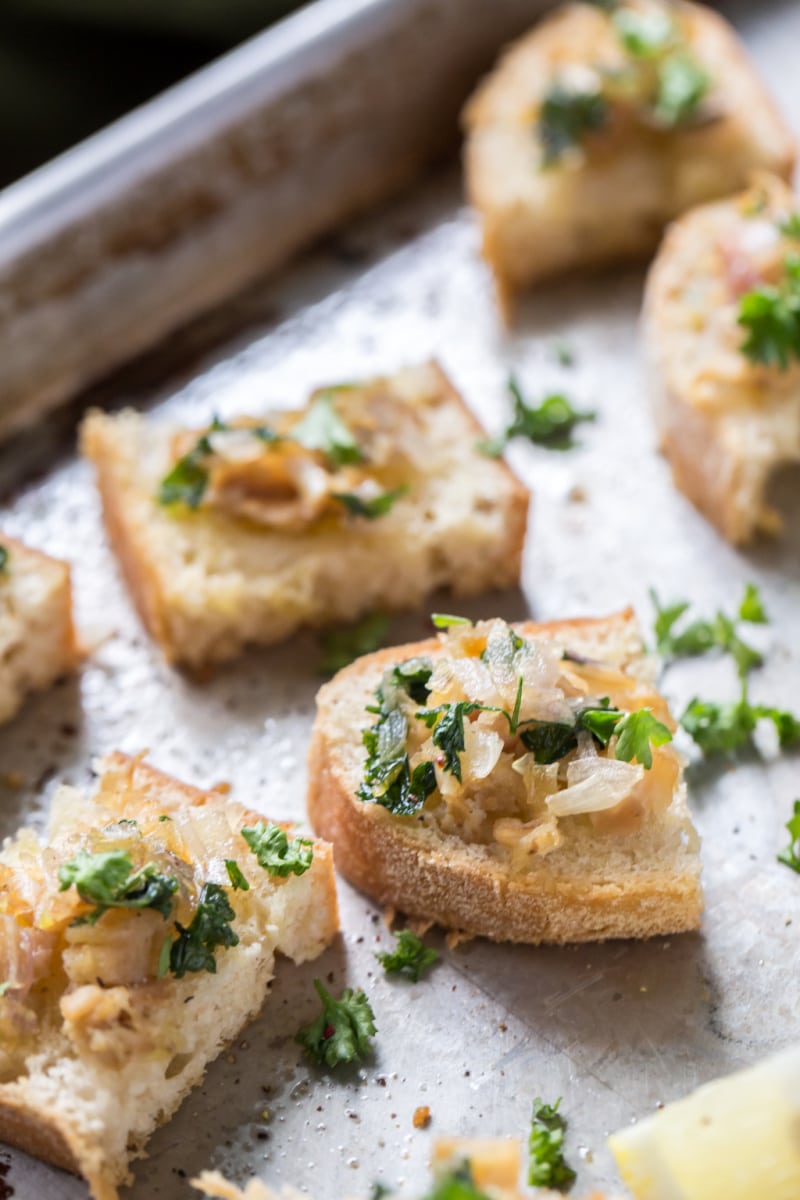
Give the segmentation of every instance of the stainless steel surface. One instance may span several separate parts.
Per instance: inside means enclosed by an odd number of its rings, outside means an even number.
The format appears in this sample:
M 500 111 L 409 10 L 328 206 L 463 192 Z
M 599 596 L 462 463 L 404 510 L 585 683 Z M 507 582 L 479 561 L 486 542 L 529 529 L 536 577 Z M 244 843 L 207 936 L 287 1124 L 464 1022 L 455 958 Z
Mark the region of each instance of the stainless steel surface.
M 319 0 L 0 195 L 0 437 L 35 421 L 46 411 L 280 263 L 315 237 L 408 184 L 426 163 L 456 142 L 458 110 L 476 76 L 490 64 L 499 47 L 543 8 L 544 0 L 494 0 L 493 5 L 463 5 L 457 0 Z
M 387 981 L 372 955 L 388 938 L 376 907 L 341 883 L 343 937 L 321 960 L 297 971 L 283 962 L 264 1013 L 150 1144 L 150 1158 L 138 1164 L 131 1200 L 189 1198 L 187 1178 L 205 1166 L 297 1185 L 320 1200 L 367 1193 L 373 1180 L 404 1184 L 407 1197 L 422 1192 L 432 1138 L 439 1134 L 526 1134 L 532 1098 L 561 1096 L 569 1120 L 568 1153 L 580 1172 L 573 1194 L 616 1182 L 604 1136 L 700 1083 L 800 1038 L 800 1015 L 794 994 L 800 921 L 800 880 L 774 861 L 798 785 L 798 759 L 766 747 L 763 759 L 690 768 L 692 809 L 703 836 L 707 913 L 698 935 L 562 949 L 509 948 L 475 941 L 450 952 L 435 935 L 443 962 L 419 986 Z M 800 711 L 800 499 L 797 475 L 781 484 L 790 527 L 784 540 L 741 555 L 725 545 L 674 489 L 655 447 L 635 335 L 642 275 L 614 272 L 584 285 L 554 286 L 527 303 L 509 334 L 497 322 L 472 220 L 461 206 L 459 180 L 454 172 L 432 180 L 415 196 L 351 229 L 341 246 L 350 262 L 321 252 L 259 292 L 260 303 L 279 314 L 273 327 L 248 330 L 157 390 L 131 390 L 117 399 L 150 402 L 192 418 L 299 402 L 310 386 L 438 355 L 488 425 L 498 427 L 507 409 L 503 382 L 511 365 L 534 396 L 555 384 L 600 413 L 569 454 L 514 445 L 511 462 L 535 492 L 523 591 L 470 604 L 470 615 L 604 613 L 632 601 L 649 626 L 648 585 L 667 596 L 688 595 L 704 613 L 733 602 L 746 578 L 761 585 L 773 625 L 755 632 L 769 653 L 753 684 L 754 696 Z M 238 796 L 273 816 L 303 818 L 306 746 L 312 718 L 317 652 L 311 637 L 270 652 L 253 653 L 202 687 L 165 668 L 138 626 L 106 545 L 88 467 L 67 457 L 0 511 L 0 527 L 73 561 L 79 616 L 87 639 L 100 642 L 78 679 L 37 700 L 0 737 L 2 833 L 30 818 L 41 822 L 56 780 L 87 783 L 90 757 L 115 747 L 149 750 L 154 763 L 194 783 L 231 779 Z M 331 973 L 336 985 L 363 984 L 374 1004 L 379 1030 L 375 1060 L 350 1076 L 330 1080 L 305 1065 L 292 1034 L 315 1010 L 311 980 Z M 797 125 L 795 48 L 800 42 L 800 9 L 787 3 L 740 10 L 747 42 Z M 82 1184 L 15 1153 L 7 1154 L 15 1200 L 83 1200 Z M 734 681 L 727 664 L 698 661 L 670 671 L 664 683 L 678 710 L 695 691 L 711 697 L 732 697 Z M 392 625 L 397 640 L 426 632 L 425 619 L 413 616 Z M 558 367 L 552 348 L 563 338 L 575 349 L 576 368 Z M 432 1107 L 431 1129 L 414 1131 L 411 1114 L 419 1103 Z

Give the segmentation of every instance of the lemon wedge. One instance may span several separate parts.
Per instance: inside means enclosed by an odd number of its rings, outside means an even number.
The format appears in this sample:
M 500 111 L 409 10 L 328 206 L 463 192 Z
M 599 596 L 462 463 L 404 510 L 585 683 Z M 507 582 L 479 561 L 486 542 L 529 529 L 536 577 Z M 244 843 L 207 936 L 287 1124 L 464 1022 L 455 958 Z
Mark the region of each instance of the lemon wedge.
M 767 1200 L 800 1200 L 800 1045 L 782 1052 L 753 1067 L 709 1083 L 637 1125 L 611 1136 L 609 1144 L 623 1179 L 638 1200 Z

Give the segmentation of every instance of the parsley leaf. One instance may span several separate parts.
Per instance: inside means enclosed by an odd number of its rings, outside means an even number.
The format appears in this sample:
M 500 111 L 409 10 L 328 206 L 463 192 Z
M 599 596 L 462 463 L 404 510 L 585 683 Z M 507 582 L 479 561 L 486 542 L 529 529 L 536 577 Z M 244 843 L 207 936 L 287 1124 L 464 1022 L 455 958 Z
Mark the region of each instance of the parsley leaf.
M 224 431 L 229 427 L 215 415 L 207 432 L 202 435 L 191 450 L 177 461 L 161 482 L 158 494 L 158 502 L 164 506 L 182 503 L 192 510 L 196 510 L 201 503 L 209 482 L 209 473 L 205 460 L 214 453 L 208 436 L 213 432 Z
M 403 689 L 416 704 L 423 705 L 427 702 L 429 691 L 429 683 L 433 670 L 433 662 L 427 657 L 414 657 L 395 666 L 390 673 L 391 682 L 397 687 Z
M 276 824 L 267 824 L 263 821 L 258 821 L 255 827 L 241 828 L 241 834 L 256 857 L 259 865 L 273 877 L 286 877 L 290 874 L 302 875 L 310 868 L 313 860 L 313 841 L 299 837 L 290 840 L 286 831 Z
M 789 711 L 766 705 L 752 705 L 748 699 L 746 685 L 743 681 L 742 694 L 738 701 L 731 703 L 721 703 L 694 698 L 689 704 L 679 722 L 706 755 L 729 753 L 751 745 L 759 720 L 770 720 L 774 725 L 781 748 L 785 749 L 800 744 L 800 720 Z
M 451 614 L 435 613 L 431 613 L 431 621 L 435 628 L 440 629 L 446 629 L 452 626 L 458 626 L 471 625 L 472 621 L 468 618 Z
M 745 592 L 739 607 L 739 619 L 748 623 L 767 624 L 769 619 L 764 608 L 757 586 L 749 581 L 745 587 Z
M 628 8 L 619 8 L 613 13 L 612 23 L 623 47 L 628 54 L 638 58 L 652 58 L 660 56 L 674 43 L 676 35 L 675 27 L 670 17 L 666 12 L 655 9 L 650 12 L 641 12 Z
M 608 108 L 606 100 L 599 88 L 591 91 L 576 91 L 557 81 L 550 88 L 544 97 L 539 112 L 537 130 L 542 149 L 542 166 L 546 168 L 558 163 L 566 152 L 580 145 L 587 135 L 600 129 L 605 125 L 608 117 Z
M 709 91 L 711 81 L 708 74 L 691 55 L 683 53 L 674 53 L 666 56 L 658 65 L 658 88 L 653 110 L 656 118 L 663 126 L 671 128 L 693 118 L 700 104 Z
M 563 1191 L 572 1184 L 577 1174 L 565 1162 L 563 1152 L 566 1122 L 558 1111 L 561 1097 L 552 1105 L 544 1104 L 538 1096 L 534 1101 L 529 1146 L 529 1159 L 528 1182 L 531 1186 L 554 1188 Z
M 476 711 L 485 710 L 485 705 L 466 701 L 459 701 L 455 703 L 445 704 L 432 709 L 419 710 L 415 715 L 419 719 L 429 728 L 433 728 L 432 741 L 435 746 L 444 752 L 444 769 L 461 782 L 462 776 L 460 754 L 465 748 L 464 717 Z
M 362 801 L 376 803 L 397 815 L 410 815 L 418 811 L 436 788 L 435 768 L 432 762 L 421 762 L 411 772 L 406 747 L 408 727 L 407 718 L 400 708 L 395 707 L 381 713 L 378 721 L 372 728 L 363 731 L 362 739 L 368 753 L 364 777 L 357 794 Z
M 216 883 L 205 883 L 201 891 L 197 908 L 189 926 L 185 927 L 176 921 L 175 925 L 179 935 L 172 943 L 169 953 L 169 968 L 178 979 L 183 978 L 187 972 L 206 971 L 214 975 L 217 969 L 214 951 L 217 946 L 232 947 L 239 943 L 238 935 L 229 927 L 236 915 L 223 888 Z
M 763 284 L 743 295 L 740 300 L 738 322 L 748 333 L 740 349 L 752 362 L 787 370 L 792 357 L 800 359 L 800 258 L 796 255 L 788 255 L 785 261 L 785 277 L 780 285 Z
M 672 734 L 666 725 L 656 719 L 649 708 L 643 708 L 629 713 L 620 720 L 616 727 L 617 739 L 615 754 L 618 760 L 630 762 L 635 760 L 648 770 L 652 767 L 652 746 L 660 746 L 672 741 Z
M 234 890 L 242 890 L 247 891 L 250 887 L 249 883 L 235 860 L 225 859 L 225 866 L 229 879 Z
M 790 837 L 789 845 L 777 855 L 778 861 L 789 867 L 796 872 L 800 874 L 800 856 L 797 851 L 800 847 L 800 800 L 794 800 L 793 815 L 786 824 Z
M 436 1180 L 432 1189 L 422 1200 L 489 1200 L 489 1197 L 475 1186 L 469 1162 L 464 1162 L 446 1173 Z
M 81 849 L 71 861 L 62 865 L 58 873 L 61 892 L 74 885 L 82 901 L 96 905 L 93 911 L 73 921 L 73 925 L 95 924 L 109 908 L 137 909 L 154 908 L 166 920 L 171 912 L 174 894 L 178 887 L 178 878 L 162 874 L 155 863 L 151 862 L 135 871 L 129 854 L 119 850 L 93 854 Z
M 737 632 L 734 621 L 719 610 L 713 620 L 696 620 L 676 631 L 675 626 L 690 607 L 688 601 L 681 601 L 662 607 L 655 591 L 650 589 L 650 598 L 656 610 L 654 627 L 658 652 L 666 659 L 700 655 L 717 648 L 732 655 L 741 679 L 762 662 L 762 655 L 742 639 Z M 738 619 L 752 623 L 764 623 L 767 619 L 758 590 L 754 584 L 748 583 L 738 611 Z
M 440 958 L 437 951 L 425 945 L 419 937 L 410 929 L 402 929 L 396 933 L 396 942 L 394 951 L 378 953 L 375 956 L 387 973 L 403 974 L 416 983 L 420 980 L 423 973 Z
M 335 410 L 331 394 L 332 389 L 327 389 L 316 397 L 301 420 L 290 430 L 291 439 L 308 449 L 322 452 L 333 466 L 362 462 L 363 454 L 354 435 Z
M 386 614 L 377 611 L 368 614 L 357 623 L 328 630 L 320 638 L 322 653 L 319 668 L 322 674 L 331 675 L 346 667 L 358 657 L 375 651 L 383 645 L 389 628 L 390 620 Z
M 554 449 L 566 450 L 572 447 L 572 433 L 577 423 L 595 421 L 595 412 L 583 412 L 575 410 L 565 395 L 557 393 L 547 396 L 537 408 L 526 402 L 516 379 L 511 375 L 507 385 L 513 400 L 512 420 L 504 432 L 495 437 L 478 443 L 478 451 L 490 457 L 499 457 L 510 440 L 521 436 L 534 443 Z
M 7 572 L 9 557 L 9 551 L 4 545 L 0 545 L 0 574 L 3 574 Z
M 374 1020 L 374 1013 L 363 991 L 345 988 L 339 1000 L 335 1000 L 325 988 L 319 979 L 314 979 L 314 986 L 322 1002 L 322 1012 L 314 1021 L 300 1029 L 295 1040 L 302 1045 L 310 1058 L 318 1064 L 333 1068 L 339 1065 L 360 1061 L 371 1050 L 370 1039 L 377 1032 Z
M 350 514 L 372 520 L 376 519 L 389 513 L 398 499 L 408 493 L 409 487 L 405 485 L 379 494 L 366 500 L 356 493 L 332 493 L 332 497 L 341 504 Z
M 792 212 L 778 222 L 778 228 L 782 235 L 791 239 L 800 239 L 800 212 Z

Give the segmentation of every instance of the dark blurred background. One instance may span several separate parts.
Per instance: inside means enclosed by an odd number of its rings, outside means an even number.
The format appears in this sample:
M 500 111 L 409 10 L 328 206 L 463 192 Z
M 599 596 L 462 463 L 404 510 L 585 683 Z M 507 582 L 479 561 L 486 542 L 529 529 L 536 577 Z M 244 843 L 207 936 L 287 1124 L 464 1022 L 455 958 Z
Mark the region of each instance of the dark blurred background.
M 308 0 L 0 0 L 0 187 L 5 186 L 296 8 Z

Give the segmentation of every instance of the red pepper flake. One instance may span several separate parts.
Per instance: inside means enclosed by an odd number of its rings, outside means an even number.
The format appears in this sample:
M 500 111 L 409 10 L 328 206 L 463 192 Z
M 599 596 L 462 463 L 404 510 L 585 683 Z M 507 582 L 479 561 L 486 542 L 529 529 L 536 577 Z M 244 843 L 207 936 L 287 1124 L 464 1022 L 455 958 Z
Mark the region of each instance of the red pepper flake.
M 435 762 L 437 766 L 442 767 L 445 765 L 445 757 L 442 753 L 436 756 Z
M 323 1039 L 327 1040 L 332 1037 L 335 1032 L 335 1026 L 331 1024 L 328 1024 L 323 1031 Z

